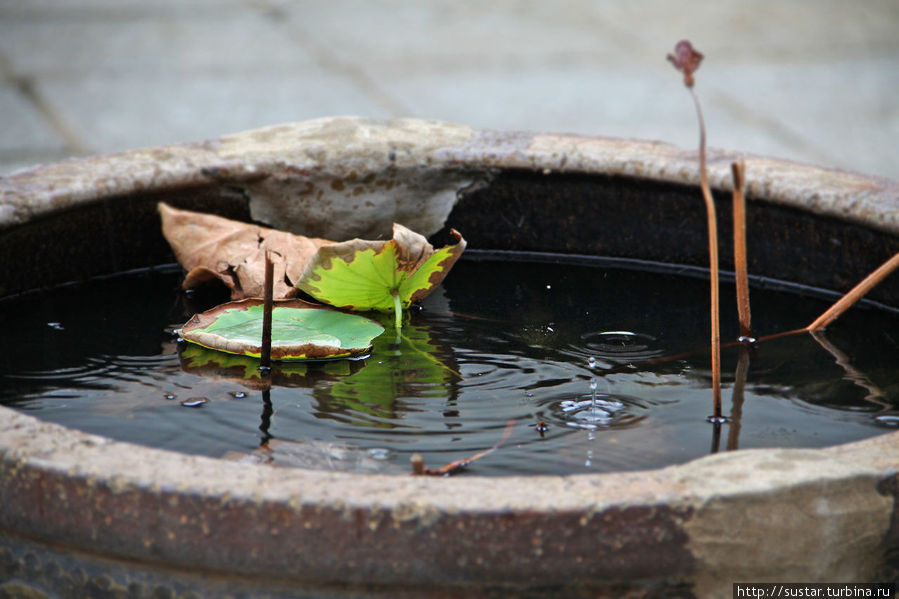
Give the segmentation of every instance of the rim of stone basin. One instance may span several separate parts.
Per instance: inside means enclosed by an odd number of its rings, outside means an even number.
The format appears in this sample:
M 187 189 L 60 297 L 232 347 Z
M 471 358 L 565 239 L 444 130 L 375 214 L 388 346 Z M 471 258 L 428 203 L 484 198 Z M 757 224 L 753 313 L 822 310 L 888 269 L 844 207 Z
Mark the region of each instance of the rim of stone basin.
M 139 447 L 75 431 L 0 407 L 0 532 L 95 554 L 154 565 L 313 584 L 482 585 L 542 588 L 573 584 L 601 586 L 635 582 L 690 585 L 698 596 L 729 594 L 736 580 L 874 580 L 899 544 L 899 431 L 821 450 L 776 449 L 729 452 L 654 471 L 589 475 L 486 478 L 467 476 L 445 478 L 333 473 L 245 464 Z M 240 183 L 252 217 L 284 228 L 334 238 L 365 235 L 386 228 L 400 216 L 423 232 L 433 233 L 443 225 L 460 189 L 476 186 L 487 171 L 513 168 L 541 172 L 595 173 L 694 185 L 699 181 L 694 152 L 655 142 L 551 134 L 481 131 L 450 124 L 408 119 L 392 121 L 339 117 L 262 129 L 203 142 L 70 161 L 0 178 L 0 235 L 28 222 L 103 199 L 214 182 Z M 899 233 L 899 185 L 894 181 L 747 155 L 748 195 L 895 234 Z M 713 187 L 729 187 L 729 164 L 738 154 L 713 150 L 709 160 Z M 278 190 L 302 185 L 320 209 L 318 219 L 305 218 L 303 204 Z M 345 185 L 358 185 L 365 201 L 347 209 Z M 368 173 L 403 171 L 403 178 L 372 181 Z

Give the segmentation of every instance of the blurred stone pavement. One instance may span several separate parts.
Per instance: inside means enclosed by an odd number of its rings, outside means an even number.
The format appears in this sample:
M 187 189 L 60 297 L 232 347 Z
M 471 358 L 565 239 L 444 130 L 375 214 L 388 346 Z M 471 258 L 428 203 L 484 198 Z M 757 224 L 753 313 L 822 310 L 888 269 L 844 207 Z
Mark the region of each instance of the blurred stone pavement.
M 710 146 L 803 161 L 899 179 L 899 0 L 719 0 L 714 2 L 657 0 L 302 0 L 0 0 L 0 175 L 37 164 L 84 155 L 211 138 L 251 128 L 333 115 L 429 118 L 489 129 L 550 131 L 659 140 L 694 148 L 698 138 L 694 109 L 681 77 L 664 58 L 680 38 L 688 38 L 707 56 L 698 73 L 696 89 L 704 105 Z

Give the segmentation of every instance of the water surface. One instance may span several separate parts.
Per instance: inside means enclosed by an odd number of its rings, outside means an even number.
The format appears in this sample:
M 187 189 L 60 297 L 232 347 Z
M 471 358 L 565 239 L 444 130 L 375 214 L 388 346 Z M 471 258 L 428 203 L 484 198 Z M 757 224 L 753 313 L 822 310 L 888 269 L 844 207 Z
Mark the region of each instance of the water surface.
M 175 331 L 194 313 L 223 298 L 211 294 L 185 295 L 179 288 L 181 271 L 167 266 L 0 301 L 0 403 L 44 419 L 112 438 L 182 452 L 324 468 L 407 472 L 411 455 L 418 452 L 433 469 L 493 447 L 511 421 L 511 434 L 500 448 L 467 467 L 470 474 L 488 475 L 585 473 L 645 469 L 680 463 L 712 452 L 757 447 L 823 447 L 897 430 L 899 417 L 899 314 L 870 305 L 855 307 L 820 336 L 800 335 L 757 344 L 741 361 L 739 346 L 723 350 L 724 413 L 731 420 L 717 431 L 705 420 L 712 413 L 708 345 L 708 283 L 694 270 L 598 259 L 467 253 L 437 291 L 412 312 L 399 338 L 386 315 L 387 332 L 376 340 L 372 356 L 365 361 L 283 365 L 275 369 L 272 388 L 266 392 L 253 360 L 228 356 L 180 342 Z M 759 335 L 797 328 L 811 321 L 835 299 L 813 290 L 785 290 L 769 283 L 752 288 L 753 325 Z M 738 336 L 731 282 L 722 281 L 723 339 Z

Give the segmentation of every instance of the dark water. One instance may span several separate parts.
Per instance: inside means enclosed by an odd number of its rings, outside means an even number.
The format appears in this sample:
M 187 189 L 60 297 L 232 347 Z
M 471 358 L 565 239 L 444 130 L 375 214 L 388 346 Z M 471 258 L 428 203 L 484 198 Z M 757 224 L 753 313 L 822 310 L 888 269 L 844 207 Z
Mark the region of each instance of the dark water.
M 470 474 L 575 473 L 644 469 L 679 463 L 719 450 L 765 447 L 822 447 L 886 433 L 899 426 L 899 313 L 866 305 L 852 309 L 818 338 L 802 335 L 759 343 L 741 363 L 739 347 L 723 350 L 724 414 L 732 419 L 717 435 L 706 419 L 713 411 L 708 362 L 708 280 L 671 268 L 637 268 L 617 261 L 536 256 L 529 261 L 501 260 L 482 253 L 460 261 L 443 284 L 411 317 L 398 339 L 386 315 L 387 332 L 375 342 L 374 354 L 366 361 L 284 365 L 274 370 L 274 386 L 265 393 L 254 362 L 179 343 L 175 331 L 196 311 L 210 307 L 216 298 L 183 295 L 179 289 L 181 270 L 167 267 L 0 301 L 0 403 L 53 422 L 121 440 L 195 454 L 214 456 L 251 454 L 259 461 L 327 468 L 407 472 L 411 455 L 419 452 L 433 469 L 492 447 L 512 421 L 511 435 L 498 450 L 468 466 Z M 811 321 L 835 299 L 810 290 L 784 290 L 769 284 L 752 288 L 753 325 L 759 336 L 796 328 Z M 722 281 L 723 340 L 738 336 L 731 283 Z

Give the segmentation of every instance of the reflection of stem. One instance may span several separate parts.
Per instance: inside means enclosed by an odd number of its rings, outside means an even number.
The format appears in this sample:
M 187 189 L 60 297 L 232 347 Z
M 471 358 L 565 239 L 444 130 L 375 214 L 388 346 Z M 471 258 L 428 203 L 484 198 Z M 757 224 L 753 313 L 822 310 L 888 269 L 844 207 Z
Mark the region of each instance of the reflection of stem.
M 852 365 L 848 356 L 831 342 L 826 337 L 823 331 L 809 331 L 812 338 L 825 350 L 832 355 L 836 362 L 846 373 L 845 379 L 864 389 L 868 392 L 864 399 L 885 409 L 889 409 L 891 405 L 883 399 L 884 394 L 867 376 Z
M 270 396 L 270 389 L 268 387 L 262 391 L 263 409 L 259 429 L 263 434 L 260 445 L 265 445 L 272 437 L 269 432 L 271 424 L 271 418 L 273 414 L 273 407 Z
M 735 378 L 732 395 L 732 405 L 730 419 L 730 426 L 727 443 L 727 450 L 734 450 L 738 449 L 745 386 L 750 362 L 750 348 L 742 346 L 739 351 L 739 357 L 735 372 Z
M 748 279 L 746 228 L 746 204 L 744 191 L 745 181 L 745 163 L 741 161 L 732 163 L 733 189 L 733 230 L 735 276 L 740 335 L 746 337 L 752 337 Z
M 720 327 L 719 318 L 718 259 L 718 248 L 716 214 L 714 202 L 709 188 L 706 161 L 706 135 L 704 121 L 699 101 L 692 85 L 688 85 L 696 109 L 699 122 L 700 132 L 699 160 L 700 164 L 700 185 L 706 208 L 709 243 L 710 278 L 711 353 L 711 358 L 714 417 L 717 419 L 721 418 Z
M 718 453 L 720 448 L 720 444 L 721 430 L 722 423 L 717 420 L 713 422 L 713 434 L 710 452 L 712 454 Z

